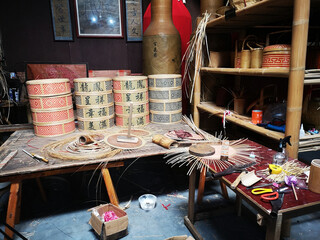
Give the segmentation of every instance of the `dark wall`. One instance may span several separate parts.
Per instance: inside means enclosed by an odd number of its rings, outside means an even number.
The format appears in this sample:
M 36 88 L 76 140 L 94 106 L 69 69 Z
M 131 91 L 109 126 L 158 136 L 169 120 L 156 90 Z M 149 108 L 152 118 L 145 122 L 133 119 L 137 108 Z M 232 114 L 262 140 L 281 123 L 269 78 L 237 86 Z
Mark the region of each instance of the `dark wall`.
M 50 0 L 4 0 L 0 2 L 0 22 L 3 41 L 3 45 L 8 71 L 24 71 L 24 62 L 51 62 L 74 63 L 88 63 L 89 69 L 129 69 L 134 73 L 138 73 L 142 72 L 142 42 L 126 42 L 125 19 L 125 0 L 122 1 L 123 6 L 122 13 L 124 25 L 123 28 L 124 34 L 124 38 L 77 38 L 76 33 L 74 5 L 74 1 L 70 0 L 72 22 L 74 37 L 74 41 L 70 42 L 66 42 L 54 41 L 53 30 L 51 16 Z M 200 0 L 189 0 L 186 5 L 193 19 L 193 29 L 195 25 L 195 20 L 199 13 L 199 4 Z M 144 12 L 151 0 L 143 0 L 143 12 Z

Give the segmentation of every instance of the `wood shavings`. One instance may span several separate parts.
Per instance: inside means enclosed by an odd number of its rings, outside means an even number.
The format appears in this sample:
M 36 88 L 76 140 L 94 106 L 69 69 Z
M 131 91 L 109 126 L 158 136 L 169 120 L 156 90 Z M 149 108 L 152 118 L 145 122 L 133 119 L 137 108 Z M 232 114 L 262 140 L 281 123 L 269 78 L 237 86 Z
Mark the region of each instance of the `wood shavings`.
M 84 135 L 80 135 L 71 137 L 45 145 L 42 149 L 41 152 L 51 157 L 57 158 L 63 160 L 82 160 L 97 159 L 101 159 L 111 157 L 121 152 L 121 149 L 115 149 L 111 147 L 104 143 L 103 138 L 102 140 L 98 140 L 93 136 L 88 137 L 94 142 L 87 144 L 83 144 L 78 140 Z
M 309 170 L 311 168 L 307 166 L 302 167 L 298 162 L 294 161 L 289 161 L 287 162 L 281 166 L 282 170 L 280 174 L 271 174 L 269 173 L 269 169 L 265 169 L 264 172 L 267 176 L 268 175 L 267 179 L 276 182 L 283 182 L 285 178 L 285 176 L 295 176 L 298 178 L 300 178 L 304 173 L 304 172 Z

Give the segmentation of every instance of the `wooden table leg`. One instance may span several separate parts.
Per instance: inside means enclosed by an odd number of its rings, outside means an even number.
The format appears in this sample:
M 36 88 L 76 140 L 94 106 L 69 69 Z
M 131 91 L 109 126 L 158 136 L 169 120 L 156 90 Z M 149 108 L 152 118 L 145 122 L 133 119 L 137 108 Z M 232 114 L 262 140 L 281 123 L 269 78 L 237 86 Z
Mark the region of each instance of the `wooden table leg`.
M 195 199 L 195 194 L 196 174 L 196 170 L 194 169 L 189 177 L 189 187 L 188 206 L 188 215 L 184 217 L 184 223 L 196 240 L 203 240 L 202 236 L 199 233 L 196 229 L 193 224 L 195 220 L 195 213 L 194 209 Z
M 110 201 L 113 205 L 118 206 L 119 206 L 119 201 L 115 190 L 112 181 L 108 168 L 104 168 L 100 170 L 102 171 L 101 172 L 103 176 L 103 177 L 106 187 Z
M 197 199 L 197 203 L 200 204 L 202 202 L 204 194 L 205 183 L 206 179 L 206 173 L 205 169 L 203 169 L 200 174 L 198 188 Z M 223 180 L 219 180 L 221 189 L 222 195 L 225 199 L 229 200 L 229 198 L 226 185 L 221 181 Z
M 277 217 L 275 218 L 269 218 L 267 223 L 266 236 L 266 240 L 278 240 L 280 239 L 282 224 L 282 220 L 283 218 L 282 213 L 278 213 Z
M 230 200 L 229 199 L 227 188 L 225 182 L 224 184 L 222 180 L 219 180 L 222 193 L 222 195 L 226 200 Z
M 242 204 L 242 200 L 240 196 L 239 195 L 238 193 L 236 196 L 236 212 L 237 216 L 241 216 Z
M 206 170 L 207 169 L 203 168 L 200 174 L 198 188 L 197 199 L 197 203 L 199 204 L 201 203 L 203 198 L 205 185 L 206 177 Z M 189 195 L 190 197 L 190 192 Z
M 19 211 L 19 205 L 21 194 L 20 196 L 22 182 L 17 182 L 15 183 L 11 183 L 9 200 L 8 203 L 7 215 L 6 220 L 7 224 L 14 228 L 15 224 L 17 220 L 16 218 L 17 210 Z M 8 228 L 6 226 L 5 231 L 5 232 L 9 237 L 13 238 L 14 233 Z M 18 212 L 18 218 L 20 214 Z

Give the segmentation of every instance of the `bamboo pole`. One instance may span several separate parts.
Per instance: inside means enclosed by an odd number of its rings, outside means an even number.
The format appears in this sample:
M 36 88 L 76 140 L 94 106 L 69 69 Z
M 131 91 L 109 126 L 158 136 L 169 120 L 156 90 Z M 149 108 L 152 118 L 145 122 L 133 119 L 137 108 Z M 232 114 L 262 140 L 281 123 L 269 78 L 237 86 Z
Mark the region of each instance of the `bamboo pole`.
M 307 44 L 308 32 L 309 17 L 310 5 L 310 0 L 294 0 L 292 35 L 291 58 L 289 77 L 288 90 L 287 108 L 286 119 L 286 129 L 285 136 L 291 136 L 291 140 L 292 146 L 288 146 L 288 150 L 289 156 L 293 158 L 297 158 L 298 154 L 299 144 L 299 131 L 301 122 L 302 104 L 303 94 L 304 80 L 304 76 Z

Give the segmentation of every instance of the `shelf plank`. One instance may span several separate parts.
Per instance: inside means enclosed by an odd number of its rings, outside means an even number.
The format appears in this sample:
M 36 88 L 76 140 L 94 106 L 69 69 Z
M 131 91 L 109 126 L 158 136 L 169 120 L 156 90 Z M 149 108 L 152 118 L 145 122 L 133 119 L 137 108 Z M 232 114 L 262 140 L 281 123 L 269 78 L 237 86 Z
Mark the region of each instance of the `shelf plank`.
M 290 23 L 292 19 L 293 10 L 293 6 L 294 0 L 263 0 L 252 5 L 242 9 L 236 11 L 236 16 L 227 20 L 222 16 L 218 18 L 212 20 L 207 23 L 207 29 L 214 31 L 220 29 L 236 29 L 252 27 L 261 25 L 274 24 L 279 25 L 279 23 L 284 23 L 288 20 Z M 320 0 L 311 0 L 311 9 L 320 6 Z
M 242 127 L 246 128 L 262 135 L 266 136 L 275 140 L 280 140 L 280 138 L 284 138 L 284 133 L 274 131 L 255 125 L 251 122 L 251 118 L 233 113 L 234 114 L 226 116 L 226 120 L 230 122 L 234 123 Z M 198 109 L 205 111 L 214 115 L 222 118 L 224 114 L 225 109 L 217 106 L 214 103 L 210 102 L 201 102 L 201 103 L 197 105 Z
M 224 29 L 230 28 L 232 29 L 237 28 L 250 27 L 258 25 L 263 25 L 286 20 L 291 18 L 289 17 L 292 16 L 293 0 L 264 0 L 245 8 L 236 11 L 236 17 L 226 20 L 224 16 L 212 20 L 207 24 L 207 28 L 226 28 Z
M 203 72 L 213 73 L 218 74 L 222 74 L 246 76 L 250 76 L 269 77 L 280 77 L 285 78 L 289 77 L 289 69 L 279 69 L 259 68 L 246 69 L 242 68 L 218 68 L 202 67 L 201 70 Z

